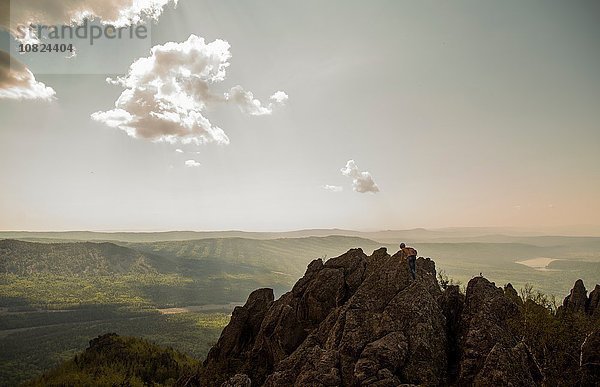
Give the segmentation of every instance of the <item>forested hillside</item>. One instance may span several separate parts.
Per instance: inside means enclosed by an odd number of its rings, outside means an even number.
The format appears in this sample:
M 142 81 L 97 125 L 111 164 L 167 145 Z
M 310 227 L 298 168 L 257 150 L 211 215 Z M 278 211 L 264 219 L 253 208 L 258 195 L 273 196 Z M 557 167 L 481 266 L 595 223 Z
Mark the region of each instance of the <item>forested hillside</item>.
M 143 339 L 131 337 L 122 337 L 115 334 L 105 334 L 90 341 L 88 349 L 41 377 L 24 385 L 28 386 L 67 385 L 92 386 L 96 385 L 105 386 L 126 386 L 172 385 L 182 376 L 192 373 L 198 365 L 198 361 L 171 348 L 160 347 Z
M 111 243 L 94 243 L 90 242 L 72 243 L 34 243 L 15 240 L 0 240 L 0 273 L 23 276 L 35 274 L 56 274 L 70 276 L 156 273 L 162 270 L 168 270 L 168 261 Z

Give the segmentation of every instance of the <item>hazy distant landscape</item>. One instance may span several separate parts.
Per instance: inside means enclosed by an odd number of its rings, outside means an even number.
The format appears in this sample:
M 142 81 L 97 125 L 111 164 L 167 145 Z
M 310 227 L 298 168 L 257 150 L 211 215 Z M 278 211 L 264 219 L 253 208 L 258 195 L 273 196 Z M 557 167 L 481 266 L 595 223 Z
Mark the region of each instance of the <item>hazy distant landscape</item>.
M 277 297 L 290 288 L 313 259 L 335 257 L 354 247 L 361 247 L 368 254 L 382 246 L 394 253 L 400 240 L 418 249 L 419 255 L 435 258 L 439 270 L 462 284 L 481 273 L 500 286 L 511 281 L 517 290 L 529 283 L 536 289 L 562 300 L 576 279 L 582 278 L 587 285 L 597 283 L 600 276 L 600 237 L 487 234 L 487 229 L 436 231 L 418 229 L 375 233 L 347 232 L 340 230 L 308 230 L 285 233 L 246 233 L 242 232 L 102 233 L 75 232 L 57 233 L 33 233 L 1 232 L 0 237 L 0 344 L 4 349 L 1 356 L 0 378 L 6 386 L 25 380 L 63 361 L 84 348 L 91 338 L 107 332 L 139 336 L 201 359 L 216 340 L 233 307 L 244 302 L 251 291 L 261 287 L 273 287 Z
M 0 226 L 0 387 L 7 386 L 236 386 L 525 386 L 600 385 L 600 76 L 600 1 L 558 2 L 488 1 L 253 1 L 136 0 L 36 1 L 0 0 Z

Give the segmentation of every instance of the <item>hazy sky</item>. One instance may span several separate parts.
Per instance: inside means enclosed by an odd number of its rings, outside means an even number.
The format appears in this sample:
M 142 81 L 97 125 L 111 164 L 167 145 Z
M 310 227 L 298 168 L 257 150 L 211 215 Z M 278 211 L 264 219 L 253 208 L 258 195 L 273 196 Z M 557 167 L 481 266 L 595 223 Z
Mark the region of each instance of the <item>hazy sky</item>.
M 176 8 L 168 5 L 152 30 L 153 43 L 185 42 L 192 33 L 206 39 L 206 44 L 220 38 L 232 45 L 227 76 L 216 87 L 224 93 L 239 83 L 267 106 L 272 93 L 283 90 L 290 98 L 284 106 L 274 106 L 272 114 L 250 115 L 231 105 L 219 105 L 202 113 L 225 133 L 229 143 L 173 144 L 132 137 L 90 117 L 97 111 L 110 111 L 125 88 L 105 82 L 106 75 L 35 75 L 36 79 L 55 90 L 55 101 L 0 100 L 0 230 L 209 230 L 216 229 L 281 230 L 307 228 L 393 229 L 418 227 L 600 224 L 600 2 L 582 1 L 282 1 L 180 0 Z M 134 62 L 140 55 L 129 52 L 106 52 L 106 61 Z M 353 159 L 359 170 L 345 167 Z

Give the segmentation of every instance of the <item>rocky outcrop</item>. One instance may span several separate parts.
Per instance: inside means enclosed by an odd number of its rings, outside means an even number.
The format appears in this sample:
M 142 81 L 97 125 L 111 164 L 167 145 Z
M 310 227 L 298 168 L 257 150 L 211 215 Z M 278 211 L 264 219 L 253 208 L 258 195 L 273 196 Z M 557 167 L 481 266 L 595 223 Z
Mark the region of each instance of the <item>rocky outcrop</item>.
M 587 297 L 587 291 L 582 280 L 580 279 L 576 281 L 576 282 L 573 288 L 570 293 L 570 295 L 565 298 L 563 302 L 563 307 L 565 311 L 572 312 L 576 312 L 585 313 L 588 300 Z
M 417 253 L 412 249 L 406 248 L 391 257 L 385 249 L 376 250 L 371 256 L 365 255 L 361 249 L 355 249 L 324 263 L 320 260 L 313 261 L 293 289 L 274 302 L 271 291 L 263 289 L 251 294 L 245 306 L 235 310 L 230 323 L 224 331 L 218 343 L 209 353 L 201 379 L 208 385 L 218 385 L 231 375 L 243 373 L 249 376 L 254 385 L 277 386 L 289 386 L 320 385 L 324 386 L 357 385 L 396 386 L 403 383 L 437 385 L 445 385 L 457 372 L 459 355 L 457 335 L 460 329 L 463 300 L 457 287 L 449 287 L 443 294 L 436 280 L 435 263 L 429 259 L 419 258 L 417 262 L 417 280 L 412 280 L 406 257 Z M 475 308 L 479 298 L 487 300 L 476 291 L 469 299 L 466 306 Z M 495 343 L 489 342 L 483 352 L 489 352 Z M 474 365 L 480 369 L 485 359 Z
M 204 378 L 199 379 L 208 385 L 218 385 L 222 383 L 225 376 L 237 374 L 248 366 L 249 354 L 253 347 L 265 316 L 273 302 L 274 297 L 272 289 L 260 289 L 251 293 L 244 307 L 236 307 L 233 312 L 229 323 L 224 329 L 216 345 L 211 348 L 206 360 Z M 268 365 L 266 359 L 257 359 L 258 363 L 254 366 L 261 372 L 267 372 Z
M 564 300 L 562 305 L 559 309 L 559 315 L 574 313 L 586 314 L 594 318 L 600 318 L 600 285 L 596 284 L 594 289 L 587 296 L 587 291 L 582 280 L 578 279 L 575 283 L 569 295 Z
M 299 385 L 398 385 L 401 381 L 438 383 L 445 370 L 446 339 L 444 334 L 445 322 L 436 300 L 440 292 L 435 280 L 435 268 L 431 260 L 418 259 L 418 280 L 412 282 L 405 254 L 401 253 L 390 257 L 384 250 L 378 250 L 370 257 L 362 256 L 360 261 L 352 261 L 347 254 L 327 262 L 325 266 L 345 267 L 349 296 L 346 301 L 333 308 L 327 317 L 289 357 L 280 362 L 265 382 L 265 386 Z
M 516 290 L 514 288 L 511 283 L 508 283 L 504 288 L 504 292 L 507 297 L 518 304 L 522 304 L 522 301 Z
M 406 257 L 417 253 L 408 247 L 390 256 L 383 247 L 369 256 L 360 249 L 353 249 L 324 263 L 320 258 L 310 263 L 305 274 L 288 293 L 274 301 L 271 289 L 260 289 L 252 293 L 244 306 L 235 309 L 230 322 L 209 354 L 200 373 L 186 384 L 209 386 L 302 386 L 337 386 L 462 385 L 489 386 L 493 385 L 538 386 L 544 382 L 544 376 L 534 354 L 515 325 L 522 324 L 526 306 L 510 283 L 502 289 L 482 276 L 470 280 L 463 296 L 458 286 L 448 285 L 442 290 L 436 279 L 435 263 L 429 258 L 418 257 L 416 280 L 412 278 Z M 588 297 L 582 282 L 578 281 L 562 308 L 574 312 L 592 313 L 598 310 L 599 286 Z M 589 336 L 581 350 L 582 362 L 580 374 L 595 381 L 598 334 Z
M 539 384 L 543 378 L 541 371 L 529 349 L 515 337 L 509 325 L 510 320 L 518 319 L 521 312 L 516 298 L 516 292 L 509 284 L 504 290 L 495 286 L 495 284 L 482 277 L 475 277 L 468 283 L 461 323 L 459 385 L 502 385 L 529 386 Z

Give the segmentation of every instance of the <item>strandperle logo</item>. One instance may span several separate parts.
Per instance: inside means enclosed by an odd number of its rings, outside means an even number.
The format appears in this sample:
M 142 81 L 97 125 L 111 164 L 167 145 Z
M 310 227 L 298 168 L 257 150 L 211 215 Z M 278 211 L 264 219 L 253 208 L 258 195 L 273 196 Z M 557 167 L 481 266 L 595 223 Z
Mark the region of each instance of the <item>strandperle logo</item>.
M 142 24 L 131 26 L 124 26 L 118 27 L 111 24 L 99 25 L 91 24 L 86 18 L 81 25 L 72 26 L 70 25 L 51 26 L 30 24 L 17 26 L 17 39 L 21 41 L 28 41 L 36 39 L 40 41 L 51 40 L 70 40 L 79 39 L 88 41 L 90 45 L 94 45 L 94 42 L 102 38 L 109 39 L 147 39 L 149 34 L 148 27 Z
M 17 25 L 11 43 L 12 55 L 36 74 L 101 74 L 110 75 L 123 73 L 129 67 L 132 58 L 147 56 L 149 51 L 153 45 L 151 33 L 151 24 L 143 20 L 136 24 L 126 25 L 107 23 L 97 19 L 84 19 L 77 23 L 50 25 L 39 23 Z

